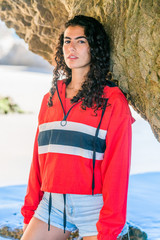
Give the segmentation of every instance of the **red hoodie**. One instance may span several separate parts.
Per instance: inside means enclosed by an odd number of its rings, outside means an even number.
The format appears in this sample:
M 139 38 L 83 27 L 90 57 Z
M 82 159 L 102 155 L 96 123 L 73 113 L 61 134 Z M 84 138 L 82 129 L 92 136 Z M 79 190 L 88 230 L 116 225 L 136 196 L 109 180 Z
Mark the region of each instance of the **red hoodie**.
M 48 192 L 68 194 L 87 194 L 91 195 L 94 190 L 94 194 L 103 193 L 104 204 L 100 212 L 99 219 L 97 223 L 98 235 L 98 240 L 116 240 L 126 221 L 126 212 L 128 184 L 130 167 L 131 151 L 131 125 L 134 121 L 131 115 L 127 100 L 118 87 L 112 87 L 106 86 L 104 89 L 104 96 L 108 101 L 105 111 L 97 110 L 97 115 L 92 108 L 81 109 L 81 100 L 72 106 L 65 115 L 65 93 L 66 85 L 63 81 L 59 81 L 58 88 L 53 97 L 53 107 L 47 107 L 49 93 L 44 96 L 39 115 L 39 121 L 35 140 L 33 157 L 30 172 L 27 191 L 24 204 L 21 210 L 25 223 L 29 223 L 43 195 L 43 192 Z

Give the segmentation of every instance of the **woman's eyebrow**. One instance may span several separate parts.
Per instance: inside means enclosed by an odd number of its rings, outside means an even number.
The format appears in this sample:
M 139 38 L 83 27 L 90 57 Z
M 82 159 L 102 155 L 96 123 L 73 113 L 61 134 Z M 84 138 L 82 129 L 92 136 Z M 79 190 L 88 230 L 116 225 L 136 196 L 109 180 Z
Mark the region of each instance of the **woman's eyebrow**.
M 79 36 L 75 38 L 76 40 L 82 38 L 88 39 L 84 36 Z M 67 39 L 71 39 L 72 38 L 66 36 L 63 38 Z

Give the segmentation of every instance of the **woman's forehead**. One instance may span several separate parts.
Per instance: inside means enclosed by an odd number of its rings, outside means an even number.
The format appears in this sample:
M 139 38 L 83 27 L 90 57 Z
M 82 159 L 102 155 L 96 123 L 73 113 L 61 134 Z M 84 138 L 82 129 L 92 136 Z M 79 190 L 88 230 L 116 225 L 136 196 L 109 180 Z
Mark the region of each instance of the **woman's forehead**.
M 84 32 L 84 28 L 80 26 L 70 26 L 65 30 L 64 35 L 64 37 L 76 38 L 82 36 L 82 37 L 86 37 Z

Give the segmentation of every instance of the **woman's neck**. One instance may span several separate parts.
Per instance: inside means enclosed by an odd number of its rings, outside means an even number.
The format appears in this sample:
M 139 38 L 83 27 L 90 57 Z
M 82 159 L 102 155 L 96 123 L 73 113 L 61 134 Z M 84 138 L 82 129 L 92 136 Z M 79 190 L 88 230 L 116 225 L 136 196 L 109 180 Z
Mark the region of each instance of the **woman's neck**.
M 78 92 L 81 88 L 82 84 L 82 80 L 81 82 L 80 78 L 78 82 L 77 79 L 72 79 L 70 83 L 67 85 L 66 90 L 66 98 L 73 98 Z
M 81 88 L 83 83 L 85 80 L 86 73 L 83 70 L 83 72 L 78 69 L 73 69 L 72 72 L 72 77 L 71 81 L 68 85 L 66 89 L 66 97 L 69 98 L 73 98 L 78 92 Z
M 68 87 L 72 88 L 76 90 L 80 90 L 83 83 L 84 83 L 85 79 L 85 77 L 88 71 L 84 71 L 83 69 L 72 69 L 72 78 L 70 83 Z

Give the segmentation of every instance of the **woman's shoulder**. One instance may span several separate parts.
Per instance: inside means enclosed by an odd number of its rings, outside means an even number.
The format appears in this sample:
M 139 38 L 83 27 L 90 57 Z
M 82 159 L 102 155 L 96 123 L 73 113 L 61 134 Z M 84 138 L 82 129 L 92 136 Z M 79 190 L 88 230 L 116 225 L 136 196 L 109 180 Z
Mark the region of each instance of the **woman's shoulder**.
M 123 114 L 127 114 L 131 119 L 131 123 L 134 123 L 135 121 L 135 120 L 132 116 L 127 99 L 124 94 L 119 87 L 112 87 L 106 86 L 104 90 L 105 98 L 108 98 L 108 105 L 111 106 L 111 111 L 117 114 L 118 113 Z
M 127 99 L 123 93 L 120 89 L 120 88 L 116 86 L 117 87 L 112 87 L 106 86 L 104 90 L 104 95 L 106 99 L 107 97 L 108 101 L 108 106 L 111 106 L 112 111 L 116 112 L 120 111 L 122 113 L 128 113 L 126 114 L 130 113 L 129 106 Z
M 44 105 L 46 105 L 46 102 L 47 104 L 50 96 L 50 92 L 47 92 L 43 97 L 42 101 L 41 106 Z
M 104 91 L 104 97 L 110 99 L 114 100 L 117 99 L 121 99 L 125 101 L 127 101 L 127 100 L 124 94 L 118 86 L 111 87 L 109 86 L 105 86 Z
M 44 103 L 48 102 L 50 95 L 50 91 L 48 91 L 43 97 L 42 101 L 42 105 L 43 103 L 46 104 Z M 65 82 L 63 81 L 65 80 L 58 80 L 57 83 L 58 88 L 61 88 Z

